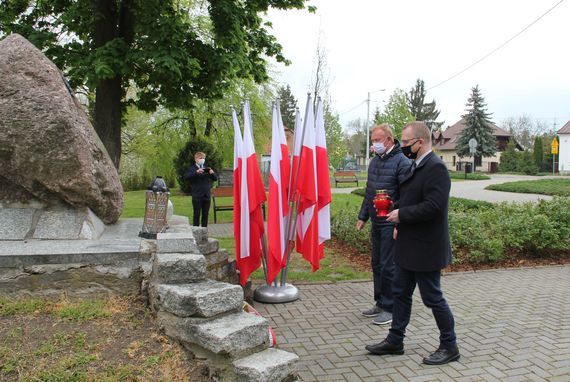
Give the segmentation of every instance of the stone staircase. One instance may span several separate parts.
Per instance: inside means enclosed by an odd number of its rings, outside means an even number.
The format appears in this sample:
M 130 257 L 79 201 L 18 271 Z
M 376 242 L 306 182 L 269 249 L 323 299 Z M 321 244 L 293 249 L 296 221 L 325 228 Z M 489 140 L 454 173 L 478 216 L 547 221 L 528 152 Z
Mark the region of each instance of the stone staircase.
M 227 262 L 227 252 L 218 250 L 218 240 L 208 239 L 206 229 L 191 229 L 184 232 L 171 232 L 158 235 L 149 288 L 149 297 L 151 305 L 156 312 L 159 324 L 168 336 L 177 340 L 196 357 L 205 359 L 212 378 L 221 381 L 294 381 L 297 377 L 297 355 L 281 350 L 269 347 L 269 324 L 266 319 L 243 311 L 243 290 L 241 286 L 218 280 L 230 278 L 228 270 L 230 266 Z M 209 276 L 218 279 L 208 279 Z

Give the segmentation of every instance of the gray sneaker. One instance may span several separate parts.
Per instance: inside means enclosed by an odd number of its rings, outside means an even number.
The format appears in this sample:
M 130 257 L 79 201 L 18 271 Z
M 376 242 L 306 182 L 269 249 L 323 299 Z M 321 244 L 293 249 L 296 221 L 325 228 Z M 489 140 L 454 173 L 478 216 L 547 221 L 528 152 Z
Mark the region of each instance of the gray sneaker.
M 384 311 L 379 307 L 376 305 L 373 306 L 373 307 L 367 310 L 362 311 L 362 315 L 366 317 L 374 317 L 378 315 Z
M 386 312 L 387 311 L 383 311 L 375 317 L 373 321 L 373 324 L 377 325 L 381 325 L 390 324 L 392 321 L 392 313 Z

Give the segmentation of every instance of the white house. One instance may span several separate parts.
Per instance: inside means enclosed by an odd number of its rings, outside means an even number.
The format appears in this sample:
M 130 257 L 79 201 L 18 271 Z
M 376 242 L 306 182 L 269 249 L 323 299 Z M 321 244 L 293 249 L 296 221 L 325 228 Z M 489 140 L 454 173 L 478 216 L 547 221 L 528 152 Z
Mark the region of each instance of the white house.
M 570 173 L 570 120 L 557 132 L 559 139 L 559 148 L 558 169 L 560 173 Z

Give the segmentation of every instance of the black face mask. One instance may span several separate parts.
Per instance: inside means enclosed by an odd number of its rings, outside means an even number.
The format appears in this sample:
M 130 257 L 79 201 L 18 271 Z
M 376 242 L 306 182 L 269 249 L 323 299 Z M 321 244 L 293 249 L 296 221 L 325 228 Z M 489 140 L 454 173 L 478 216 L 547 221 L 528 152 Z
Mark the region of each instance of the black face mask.
M 417 152 L 412 152 L 412 147 L 416 142 L 417 144 L 417 139 L 415 142 L 407 146 L 401 146 L 402 153 L 408 158 L 414 160 L 417 158 Z

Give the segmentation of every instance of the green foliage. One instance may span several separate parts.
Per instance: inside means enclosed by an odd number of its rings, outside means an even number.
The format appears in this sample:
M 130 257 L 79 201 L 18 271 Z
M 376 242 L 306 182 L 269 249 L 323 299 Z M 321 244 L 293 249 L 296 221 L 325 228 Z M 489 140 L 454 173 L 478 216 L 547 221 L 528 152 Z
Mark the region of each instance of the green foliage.
M 212 168 L 216 173 L 220 172 L 222 165 L 222 159 L 215 145 L 207 137 L 197 137 L 194 139 L 189 140 L 179 153 L 174 162 L 174 166 L 176 171 L 177 180 L 181 190 L 186 193 L 191 193 L 191 186 L 189 181 L 184 179 L 184 176 L 191 166 L 195 165 L 195 161 L 194 157 L 195 153 L 200 151 L 206 153 L 206 165 Z
M 528 150 L 522 151 L 524 152 L 517 153 L 517 172 L 521 172 L 527 175 L 536 175 L 538 172 L 538 168 L 534 161 L 533 153 Z
M 537 203 L 515 204 L 497 204 L 451 197 L 450 201 L 449 214 L 449 225 L 454 261 L 460 263 L 477 263 L 498 261 L 514 256 L 538 256 L 554 251 L 570 252 L 570 197 L 556 197 L 551 201 L 541 201 Z M 365 252 L 371 251 L 369 231 L 359 232 L 354 229 L 362 197 L 345 195 L 356 199 L 332 205 L 331 232 L 337 238 Z M 352 192 L 358 195 L 364 195 L 364 188 Z
M 466 127 L 461 133 L 458 139 L 456 148 L 457 154 L 461 157 L 473 157 L 470 153 L 468 143 L 471 138 L 475 138 L 478 144 L 476 150 L 475 156 L 486 157 L 494 156 L 496 152 L 496 141 L 490 119 L 490 115 L 486 110 L 486 104 L 477 85 L 472 90 L 472 94 L 468 100 L 466 112 L 462 117 L 465 121 Z
M 295 118 L 297 105 L 297 101 L 292 93 L 289 85 L 280 87 L 277 91 L 277 96 L 279 100 L 279 105 L 283 122 L 286 128 L 293 131 L 295 123 Z
M 453 171 L 449 173 L 451 179 L 474 180 L 485 180 L 492 179 L 488 176 L 480 173 L 470 173 L 464 174 L 466 173 L 462 171 L 456 172 L 458 171 Z
M 423 121 L 432 129 L 440 127 L 442 123 L 435 122 L 439 116 L 440 111 L 436 109 L 436 103 L 434 99 L 430 102 L 425 102 L 426 93 L 424 81 L 417 78 L 415 86 L 411 88 L 409 93 L 406 94 L 406 98 L 410 112 L 414 117 L 416 121 Z
M 536 175 L 539 169 L 536 165 L 534 160 L 533 153 L 527 150 L 525 151 L 516 151 L 515 143 L 512 139 L 507 145 L 506 150 L 501 155 L 499 170 L 502 172 L 510 172 L 523 173 L 529 175 Z
M 87 88 L 90 93 L 96 93 L 95 104 L 101 103 L 104 97 L 108 107 L 95 107 L 95 128 L 99 132 L 106 128 L 110 133 L 101 137 L 112 158 L 120 157 L 121 152 L 110 152 L 121 146 L 115 144 L 120 135 L 123 114 L 127 105 L 135 105 L 140 110 L 152 112 L 160 106 L 170 109 L 191 109 L 197 99 L 213 100 L 221 98 L 236 79 L 252 79 L 258 83 L 268 80 L 267 59 L 272 56 L 276 61 L 288 63 L 282 52 L 282 47 L 269 32 L 271 24 L 263 20 L 263 16 L 270 8 L 285 9 L 303 9 L 306 5 L 305 0 L 278 0 L 256 1 L 213 0 L 203 2 L 143 0 L 139 1 L 96 1 L 84 0 L 72 1 L 47 0 L 38 2 L 8 1 L 0 2 L 0 36 L 18 32 L 44 52 L 64 73 L 73 88 Z M 112 120 L 112 126 L 98 126 L 102 121 Z M 117 86 L 121 91 L 110 91 L 110 84 Z M 127 98 L 127 89 L 132 89 L 135 94 Z M 308 7 L 308 11 L 315 11 L 314 7 Z M 119 119 L 112 113 L 120 113 Z
M 393 128 L 395 137 L 399 138 L 406 123 L 413 121 L 415 119 L 409 108 L 405 92 L 400 89 L 396 89 L 390 97 L 388 102 L 383 112 L 376 114 L 374 123 L 378 124 L 383 123 L 389 123 Z
M 485 188 L 500 191 L 523 193 L 527 193 L 564 196 L 570 196 L 570 179 L 541 179 L 537 180 L 529 180 L 503 183 L 490 185 Z

